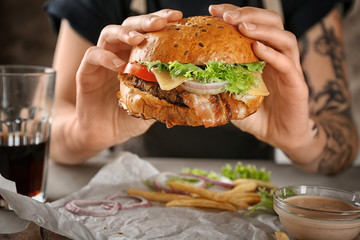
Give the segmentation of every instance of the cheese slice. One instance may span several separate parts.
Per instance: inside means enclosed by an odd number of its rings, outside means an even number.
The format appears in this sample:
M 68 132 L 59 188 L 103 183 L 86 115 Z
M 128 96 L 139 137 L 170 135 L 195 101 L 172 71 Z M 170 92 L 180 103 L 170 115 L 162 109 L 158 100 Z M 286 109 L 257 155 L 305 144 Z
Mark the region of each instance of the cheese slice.
M 255 85 L 252 86 L 248 91 L 247 95 L 260 96 L 268 96 L 270 94 L 260 74 L 255 78 Z
M 150 70 L 152 71 L 152 72 L 155 76 L 159 85 L 162 90 L 170 90 L 175 88 L 182 84 L 186 79 L 187 78 L 183 77 L 173 78 L 170 74 L 165 72 L 161 72 L 155 69 Z
M 250 90 L 249 88 L 247 95 L 260 96 L 268 96 L 269 94 L 269 92 L 264 82 L 261 79 L 261 82 L 259 82 L 258 81 L 257 86 L 253 86 Z

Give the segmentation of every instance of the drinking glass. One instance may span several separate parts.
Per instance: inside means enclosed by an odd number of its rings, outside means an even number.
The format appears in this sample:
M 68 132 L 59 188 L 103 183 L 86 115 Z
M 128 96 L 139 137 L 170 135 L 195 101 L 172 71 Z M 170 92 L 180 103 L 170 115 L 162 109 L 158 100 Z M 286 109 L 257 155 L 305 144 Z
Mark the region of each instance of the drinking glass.
M 48 155 L 54 98 L 56 73 L 54 69 L 48 67 L 38 66 L 10 65 L 0 65 L 0 174 L 4 177 L 15 182 L 18 193 L 31 197 L 43 203 L 46 199 L 45 191 L 47 175 Z M 0 198 L 1 204 L 6 204 L 4 200 Z

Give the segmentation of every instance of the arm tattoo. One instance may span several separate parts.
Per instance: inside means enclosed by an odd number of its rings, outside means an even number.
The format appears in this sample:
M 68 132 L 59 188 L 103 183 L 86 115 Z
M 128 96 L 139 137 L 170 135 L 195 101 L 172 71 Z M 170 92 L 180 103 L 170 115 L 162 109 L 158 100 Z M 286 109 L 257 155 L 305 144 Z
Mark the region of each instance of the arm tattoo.
M 323 35 L 318 38 L 315 43 L 315 48 L 318 53 L 322 55 L 326 55 L 330 57 L 334 71 L 336 79 L 343 81 L 346 84 L 345 72 L 342 66 L 345 59 L 344 50 L 342 45 L 338 38 L 336 36 L 333 28 L 327 28 L 323 21 L 321 21 L 320 24 L 322 31 Z
M 336 35 L 334 29 L 325 25 L 324 22 L 320 22 L 321 34 L 312 42 L 305 35 L 301 40 L 301 62 L 308 52 L 311 44 L 312 44 L 316 54 L 326 57 L 330 60 L 332 69 L 334 74 L 332 79 L 327 79 L 326 84 L 319 89 L 314 87 L 316 79 L 311 79 L 304 69 L 304 75 L 309 88 L 310 115 L 314 120 L 313 130 L 315 130 L 315 138 L 319 138 L 319 127 L 323 129 L 326 135 L 326 144 L 321 154 L 318 158 L 319 163 L 318 172 L 325 174 L 333 174 L 352 165 L 351 163 L 354 147 L 351 139 L 354 139 L 355 130 L 351 122 L 350 105 L 350 97 L 347 88 L 347 84 L 344 61 L 345 61 L 343 45 Z
M 326 56 L 330 58 L 333 70 L 335 75 L 333 79 L 329 80 L 323 91 L 319 92 L 317 96 L 315 96 L 315 101 L 319 101 L 323 98 L 325 98 L 326 102 L 319 111 L 329 111 L 333 110 L 337 112 L 341 112 L 345 110 L 347 115 L 349 108 L 349 96 L 343 91 L 347 89 L 347 84 L 345 74 L 344 64 L 345 59 L 343 46 L 337 38 L 335 34 L 333 29 L 327 29 L 324 23 L 322 22 L 320 23 L 323 35 L 318 38 L 315 43 L 315 49 L 318 54 Z

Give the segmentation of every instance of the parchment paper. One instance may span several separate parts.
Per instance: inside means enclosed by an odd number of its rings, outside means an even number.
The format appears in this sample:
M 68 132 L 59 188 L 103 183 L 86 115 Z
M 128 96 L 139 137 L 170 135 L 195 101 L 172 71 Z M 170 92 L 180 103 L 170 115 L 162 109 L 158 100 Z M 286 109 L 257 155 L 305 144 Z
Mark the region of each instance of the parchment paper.
M 22 225 L 27 219 L 49 230 L 72 239 L 94 239 L 98 240 L 105 239 L 197 239 L 245 239 L 249 240 L 274 239 L 274 231 L 283 231 L 278 216 L 263 214 L 253 217 L 244 217 L 241 212 L 236 213 L 213 210 L 182 207 L 176 207 L 166 208 L 162 203 L 153 203 L 153 207 L 122 210 L 115 215 L 107 217 L 98 217 L 80 216 L 67 211 L 63 206 L 72 199 L 103 199 L 107 196 L 117 193 L 126 193 L 128 187 L 148 189 L 141 181 L 155 176 L 158 172 L 150 163 L 131 153 L 125 152 L 116 157 L 112 162 L 104 166 L 83 189 L 53 203 L 40 203 L 30 198 L 15 193 L 9 186 L 10 182 L 0 176 L 0 193 L 11 206 L 16 214 L 22 219 Z M 0 224 L 4 221 L 0 216 Z M 1 226 L 0 234 L 3 230 Z

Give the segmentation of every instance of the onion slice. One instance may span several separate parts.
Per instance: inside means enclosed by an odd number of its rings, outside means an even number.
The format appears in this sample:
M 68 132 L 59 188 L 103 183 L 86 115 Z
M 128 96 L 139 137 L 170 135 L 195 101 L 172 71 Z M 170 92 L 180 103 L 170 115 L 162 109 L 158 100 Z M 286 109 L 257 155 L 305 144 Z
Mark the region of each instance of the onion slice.
M 161 172 L 154 177 L 153 184 L 156 189 L 160 191 L 162 191 L 168 193 L 187 194 L 183 191 L 180 191 L 171 189 L 167 184 L 167 182 L 171 177 L 175 177 L 179 176 L 175 173 L 169 172 Z
M 213 95 L 221 93 L 225 91 L 225 86 L 230 82 L 226 81 L 217 82 L 207 83 L 202 83 L 190 80 L 189 80 L 180 85 L 184 90 L 197 94 L 211 94 Z
M 224 178 L 222 180 L 218 180 L 206 177 L 206 176 L 190 173 L 182 173 L 179 175 L 184 176 L 189 176 L 201 179 L 205 181 L 205 182 L 209 182 L 215 185 L 222 186 L 220 187 L 228 188 L 230 189 L 234 187 L 234 183 L 229 179 L 226 178 L 226 182 Z
M 114 215 L 121 209 L 121 205 L 120 202 L 108 200 L 72 200 L 65 205 L 65 209 L 66 209 L 71 212 L 80 215 L 82 215 L 100 217 L 104 217 Z M 92 206 L 103 206 L 101 205 L 106 205 L 110 206 L 108 209 L 104 210 L 94 210 L 85 208 L 85 207 Z
M 192 185 L 204 188 L 205 186 L 206 188 L 206 183 L 204 180 L 197 177 L 191 176 L 186 176 L 170 172 L 162 172 L 155 176 L 153 183 L 154 186 L 157 190 L 169 193 L 183 194 L 187 195 L 188 193 L 178 190 L 174 190 L 169 187 L 167 183 L 170 178 L 174 177 L 186 179 L 194 179 L 198 180 L 198 182 Z
M 152 206 L 151 202 L 144 198 L 140 196 L 131 195 L 115 194 L 107 197 L 104 199 L 111 201 L 115 201 L 120 198 L 122 199 L 127 198 L 138 200 L 139 202 L 131 204 L 125 205 L 126 204 L 121 204 L 121 210 L 125 210 L 137 208 L 142 207 L 150 207 Z M 102 206 L 107 209 L 112 206 L 105 204 Z

